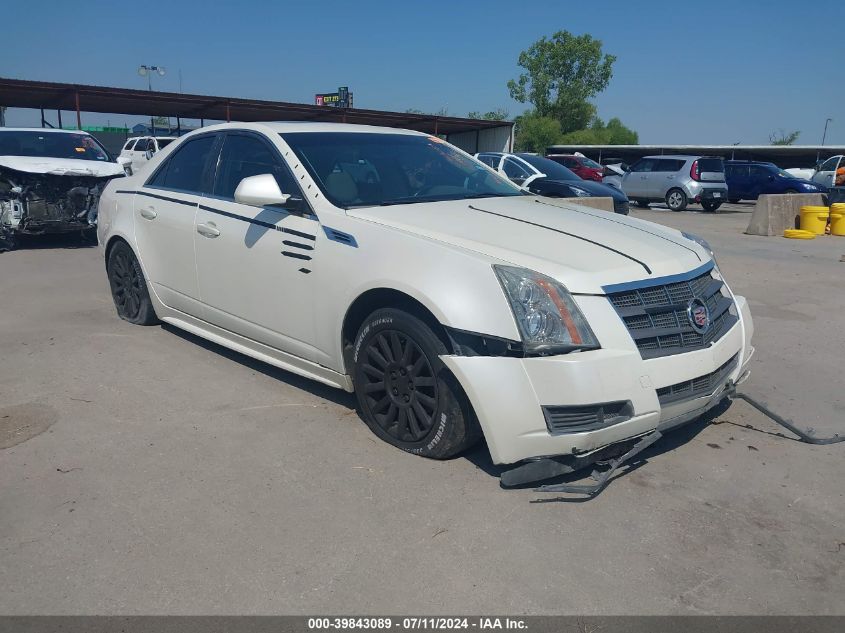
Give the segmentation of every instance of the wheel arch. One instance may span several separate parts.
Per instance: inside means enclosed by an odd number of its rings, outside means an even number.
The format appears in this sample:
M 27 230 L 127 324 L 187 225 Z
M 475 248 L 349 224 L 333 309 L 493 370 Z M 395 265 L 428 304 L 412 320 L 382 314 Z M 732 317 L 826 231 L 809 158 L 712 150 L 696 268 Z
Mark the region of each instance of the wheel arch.
M 134 254 L 135 250 L 134 249 L 127 239 L 121 235 L 117 234 L 110 237 L 106 243 L 105 247 L 104 256 L 104 260 L 108 266 L 108 259 L 112 250 L 118 242 L 122 242 L 126 243 L 133 252 Z M 137 252 L 136 255 L 137 258 Z
M 424 304 L 421 300 L 403 291 L 387 287 L 370 288 L 363 292 L 351 303 L 344 316 L 341 329 L 341 348 L 343 352 L 344 367 L 347 373 L 351 373 L 352 367 L 351 353 L 355 338 L 361 326 L 368 316 L 378 309 L 391 308 L 403 310 L 423 321 L 445 345 L 448 349 L 452 349 L 453 345 L 445 327 L 431 309 Z

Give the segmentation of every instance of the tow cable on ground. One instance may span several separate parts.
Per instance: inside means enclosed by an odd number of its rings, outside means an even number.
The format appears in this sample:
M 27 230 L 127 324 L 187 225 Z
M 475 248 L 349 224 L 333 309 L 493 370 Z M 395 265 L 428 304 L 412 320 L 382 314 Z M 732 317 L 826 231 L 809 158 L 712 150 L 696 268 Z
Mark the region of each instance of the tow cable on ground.
M 535 492 L 554 493 L 565 493 L 583 495 L 589 498 L 595 497 L 606 487 L 617 470 L 662 437 L 663 433 L 658 429 L 642 437 L 626 452 L 620 456 L 610 460 L 593 462 L 608 467 L 604 470 L 594 469 L 590 477 L 596 483 L 590 484 L 574 484 L 564 483 L 543 485 L 534 489 Z M 735 385 L 731 385 L 727 391 L 724 399 L 732 400 L 739 399 L 743 400 L 778 425 L 785 428 L 795 435 L 800 442 L 816 445 L 829 445 L 845 441 L 845 436 L 841 436 L 837 433 L 830 437 L 818 437 L 812 428 L 804 430 L 791 421 L 774 412 L 763 403 L 748 395 L 736 391 Z M 525 464 L 515 469 L 502 473 L 501 480 L 503 486 L 509 487 L 537 481 L 573 472 L 579 469 L 578 465 L 553 464 L 550 472 L 548 462 L 541 467 L 538 462 Z

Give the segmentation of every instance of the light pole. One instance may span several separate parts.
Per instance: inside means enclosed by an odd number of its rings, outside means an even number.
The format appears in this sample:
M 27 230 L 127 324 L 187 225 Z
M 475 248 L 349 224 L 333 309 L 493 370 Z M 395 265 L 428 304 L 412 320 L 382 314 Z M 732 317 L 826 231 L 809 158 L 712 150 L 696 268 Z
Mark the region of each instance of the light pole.
M 821 145 L 824 146 L 826 137 L 827 127 L 828 129 L 828 124 L 834 120 L 831 118 L 827 118 L 825 124 L 822 142 Z
M 148 90 L 152 92 L 151 83 L 151 77 L 153 73 L 157 73 L 160 76 L 164 76 L 166 72 L 165 68 L 161 66 L 149 65 L 142 65 L 138 69 L 138 74 L 143 77 L 146 76 L 148 79 Z M 151 115 L 151 135 L 155 137 L 155 124 L 154 117 Z

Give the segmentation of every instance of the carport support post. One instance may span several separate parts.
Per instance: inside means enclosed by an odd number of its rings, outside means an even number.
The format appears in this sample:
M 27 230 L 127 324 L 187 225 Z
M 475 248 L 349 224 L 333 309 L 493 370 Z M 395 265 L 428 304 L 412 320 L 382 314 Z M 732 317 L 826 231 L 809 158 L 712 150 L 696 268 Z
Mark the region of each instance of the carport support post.
M 62 129 L 62 119 L 61 110 L 60 108 L 57 112 L 58 121 L 59 129 Z
M 226 107 L 226 112 L 227 122 L 231 122 L 230 111 L 230 106 L 229 102 L 227 102 Z
M 42 108 L 40 108 L 41 118 L 41 127 L 44 128 L 45 126 L 45 122 L 44 109 Z
M 177 136 L 181 137 L 181 123 L 180 118 L 181 117 L 177 116 Z
M 77 129 L 81 131 L 81 118 L 80 103 L 79 92 L 78 89 L 75 93 L 75 101 L 77 120 Z

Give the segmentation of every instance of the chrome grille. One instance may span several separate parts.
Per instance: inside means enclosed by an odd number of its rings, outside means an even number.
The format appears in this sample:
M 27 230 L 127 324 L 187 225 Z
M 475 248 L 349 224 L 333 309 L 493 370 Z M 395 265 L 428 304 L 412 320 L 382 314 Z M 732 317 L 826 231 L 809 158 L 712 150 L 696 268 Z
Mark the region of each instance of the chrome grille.
M 688 280 L 656 285 L 651 285 L 609 293 L 608 297 L 629 331 L 644 359 L 676 354 L 705 348 L 722 337 L 737 321 L 738 317 L 732 299 L 722 293 L 723 282 L 713 277 L 712 268 Z M 688 304 L 695 296 L 705 302 L 710 313 L 711 325 L 704 334 L 696 332 L 689 320 L 687 313 Z

